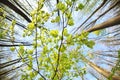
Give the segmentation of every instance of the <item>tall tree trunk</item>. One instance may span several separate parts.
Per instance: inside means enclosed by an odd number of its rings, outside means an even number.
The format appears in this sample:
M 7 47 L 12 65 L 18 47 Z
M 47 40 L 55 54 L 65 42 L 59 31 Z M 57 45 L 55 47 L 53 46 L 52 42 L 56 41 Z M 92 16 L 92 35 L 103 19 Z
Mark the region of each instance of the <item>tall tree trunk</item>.
M 15 45 L 11 44 L 7 45 L 9 44 L 0 44 L 0 47 L 10 47 L 14 46 L 12 47 L 17 46 L 32 46 L 32 44 L 22 44 L 24 45 L 18 44 L 13 44 Z
M 108 71 L 98 66 L 87 59 L 81 54 L 82 58 L 81 59 L 94 69 L 102 75 L 107 78 L 111 75 L 111 72 Z M 112 80 L 120 80 L 120 76 L 118 76 L 114 75 L 112 78 Z
M 7 0 L 0 0 L 0 4 L 1 3 L 12 9 L 14 11 L 20 15 L 26 20 L 29 22 L 31 22 L 30 18 L 26 15 L 19 9 L 17 7 Z
M 118 25 L 120 24 L 120 15 L 117 16 L 112 18 L 100 24 L 96 25 L 89 29 L 84 32 L 91 32 L 103 29 L 108 28 L 113 26 Z
M 24 12 L 29 15 L 30 15 L 19 3 L 18 1 L 14 0 L 13 0 Z
M 86 19 L 74 32 L 74 33 L 80 29 L 92 16 L 101 8 L 102 8 L 102 7 L 107 1 L 108 0 L 103 0 L 103 1 L 99 7 Z

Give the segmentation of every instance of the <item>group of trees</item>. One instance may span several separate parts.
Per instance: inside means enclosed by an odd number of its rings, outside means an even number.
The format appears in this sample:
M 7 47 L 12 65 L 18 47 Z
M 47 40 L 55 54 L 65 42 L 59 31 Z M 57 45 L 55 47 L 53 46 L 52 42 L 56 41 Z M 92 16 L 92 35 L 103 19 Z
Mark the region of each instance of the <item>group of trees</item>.
M 120 45 L 119 47 L 120 41 L 119 35 L 120 31 L 120 0 L 62 0 L 0 0 L 0 80 L 12 80 L 16 79 L 27 80 L 72 80 L 76 79 L 80 80 L 120 80 Z

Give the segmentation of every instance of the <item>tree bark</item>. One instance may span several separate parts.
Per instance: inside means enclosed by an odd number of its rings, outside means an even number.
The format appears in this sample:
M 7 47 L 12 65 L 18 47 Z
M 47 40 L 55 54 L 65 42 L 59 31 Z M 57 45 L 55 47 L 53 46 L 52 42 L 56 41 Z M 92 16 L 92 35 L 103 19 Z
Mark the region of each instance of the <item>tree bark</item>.
M 107 78 L 111 75 L 111 72 L 108 71 L 98 66 L 87 59 L 82 55 L 81 54 L 82 58 L 81 59 L 94 69 L 102 75 Z M 120 76 L 118 76 L 114 75 L 112 78 L 112 80 L 120 80 Z
M 10 2 L 7 0 L 0 0 L 0 4 L 1 3 L 12 9 L 14 11 L 20 15 L 26 20 L 29 22 L 31 22 L 31 21 L 28 16 L 23 13 L 23 12 Z
M 15 0 L 13 0 L 24 12 L 29 15 L 31 15 L 22 7 L 20 6 L 22 5 L 18 4 L 20 3 Z
M 73 33 L 74 33 L 80 29 L 92 16 L 104 5 L 107 1 L 108 0 L 104 0 L 101 4 L 90 16 L 78 27 Z
M 89 29 L 84 32 L 91 32 L 103 29 L 108 28 L 113 26 L 118 25 L 120 24 L 120 15 L 117 16 L 112 18 L 100 24 L 96 25 Z
M 6 44 L 0 44 L 0 47 L 10 47 L 14 46 L 12 47 L 17 46 L 31 46 L 33 44 L 22 44 L 24 45 L 18 44 L 13 44 L 15 45 L 11 44 L 10 45 Z

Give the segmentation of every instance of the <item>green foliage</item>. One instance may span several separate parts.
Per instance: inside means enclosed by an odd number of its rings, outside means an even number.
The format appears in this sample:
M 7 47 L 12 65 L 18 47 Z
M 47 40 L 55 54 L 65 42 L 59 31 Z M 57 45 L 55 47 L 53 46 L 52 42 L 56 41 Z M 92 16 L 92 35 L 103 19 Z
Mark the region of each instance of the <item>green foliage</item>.
M 101 34 L 102 30 L 99 30 L 92 32 L 97 35 L 97 36 Z
M 80 2 L 76 8 L 76 11 L 81 10 L 84 8 L 84 5 L 81 3 Z
M 51 30 L 50 33 L 50 35 L 54 36 L 52 37 L 57 37 L 58 35 L 58 30 Z
M 28 50 L 27 53 L 29 54 L 33 54 L 33 50 Z
M 63 12 L 67 9 L 66 5 L 62 2 L 60 2 L 56 5 L 57 9 L 58 9 L 62 11 Z
M 83 9 L 84 7 L 84 6 L 81 2 L 78 6 L 79 9 Z
M 18 51 L 18 55 L 21 56 L 26 55 L 24 54 L 25 52 L 24 46 L 20 46 Z
M 95 43 L 94 41 L 87 41 L 85 44 L 88 46 L 86 47 L 92 48 L 94 48 L 92 47 L 96 44 Z
M 52 15 L 42 9 L 44 6 L 44 0 L 39 0 L 37 8 L 31 12 L 32 22 L 29 23 L 27 27 L 27 30 L 24 30 L 23 35 L 23 37 L 31 36 L 34 37 L 32 43 L 32 49 L 26 49 L 26 47 L 22 46 L 19 47 L 18 52 L 19 56 L 26 57 L 27 57 L 28 61 L 25 60 L 27 59 L 22 59 L 22 62 L 25 63 L 27 62 L 28 66 L 24 69 L 23 73 L 24 73 L 21 77 L 21 79 L 32 80 L 36 78 L 40 80 L 44 79 L 38 73 L 34 73 L 35 71 L 36 70 L 45 76 L 45 78 L 49 79 L 53 78 L 53 75 L 56 74 L 54 78 L 54 80 L 58 80 L 58 78 L 70 77 L 72 79 L 73 77 L 84 76 L 82 75 L 86 74 L 86 68 L 82 67 L 81 67 L 77 64 L 82 61 L 80 60 L 82 59 L 80 55 L 82 54 L 81 47 L 85 45 L 89 48 L 94 48 L 92 47 L 96 44 L 92 41 L 88 40 L 88 35 L 90 34 L 86 32 L 82 32 L 79 36 L 78 34 L 74 35 L 70 33 L 69 34 L 68 27 L 70 26 L 74 26 L 74 20 L 72 16 L 73 3 L 77 2 L 75 1 L 77 0 L 66 0 L 65 2 L 61 1 L 57 4 L 56 5 L 56 9 L 51 13 L 53 13 Z M 60 30 L 62 31 L 56 29 L 52 30 L 45 28 L 44 24 L 49 20 L 51 20 L 51 23 L 57 23 L 62 22 L 63 26 L 59 26 L 64 29 Z M 77 8 L 82 9 L 85 7 L 81 4 L 78 4 Z M 58 13 L 58 9 L 60 12 L 60 16 L 53 17 L 55 16 L 54 14 Z M 74 74 L 68 72 L 72 70 L 73 68 L 76 72 Z M 36 64 L 37 68 L 33 66 Z M 57 72 L 54 71 L 57 69 Z M 34 55 L 36 56 L 38 57 L 34 57 Z M 35 69 L 35 70 L 33 69 L 34 67 Z M 37 32 L 36 30 L 37 28 Z M 36 51 L 37 49 L 37 53 Z
M 5 30 L 5 28 L 9 27 L 8 26 L 6 22 L 5 21 L 6 16 L 3 9 L 1 7 L 0 10 L 0 39 L 5 38 L 6 38 L 8 31 L 8 29 Z
M 70 6 L 72 6 L 72 1 L 70 0 L 66 0 L 66 4 Z
M 15 47 L 11 47 L 10 49 L 11 51 L 15 51 Z
M 73 26 L 74 24 L 74 23 L 73 19 L 69 19 L 67 24 L 70 26 Z
M 28 30 L 32 30 L 31 31 L 36 28 L 35 27 L 34 23 L 29 23 L 28 26 Z
M 67 37 L 69 36 L 68 30 L 66 29 L 64 29 L 63 35 Z

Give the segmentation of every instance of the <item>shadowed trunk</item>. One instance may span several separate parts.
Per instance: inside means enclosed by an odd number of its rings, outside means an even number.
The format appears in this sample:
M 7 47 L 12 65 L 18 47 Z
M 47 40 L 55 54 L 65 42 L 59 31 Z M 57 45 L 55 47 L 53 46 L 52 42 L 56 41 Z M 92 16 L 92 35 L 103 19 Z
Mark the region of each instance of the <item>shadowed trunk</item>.
M 12 9 L 14 11 L 20 15 L 26 20 L 29 22 L 31 22 L 31 21 L 28 16 L 26 16 L 23 12 L 10 2 L 7 0 L 0 0 L 0 4 L 1 3 Z
M 108 28 L 113 26 L 118 25 L 120 24 L 120 15 L 117 16 L 112 18 L 100 24 L 98 24 L 87 30 L 84 32 L 91 32 L 103 29 Z
M 94 69 L 99 73 L 105 77 L 108 78 L 111 74 L 112 73 L 98 66 L 87 59 L 81 54 L 82 58 L 82 60 L 92 67 Z M 112 80 L 120 80 L 120 76 L 118 76 L 114 75 L 112 78 Z

